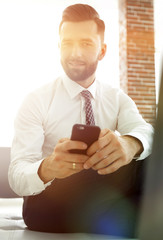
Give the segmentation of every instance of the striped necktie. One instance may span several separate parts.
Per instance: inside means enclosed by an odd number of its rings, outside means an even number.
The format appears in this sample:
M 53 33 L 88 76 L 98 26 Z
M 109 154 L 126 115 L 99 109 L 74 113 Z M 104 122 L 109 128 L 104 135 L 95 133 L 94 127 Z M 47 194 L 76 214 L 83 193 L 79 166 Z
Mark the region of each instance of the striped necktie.
M 91 93 L 87 90 L 83 90 L 81 93 L 81 94 L 85 99 L 85 105 L 86 121 L 86 125 L 95 125 L 95 122 L 93 112 L 91 101 Z

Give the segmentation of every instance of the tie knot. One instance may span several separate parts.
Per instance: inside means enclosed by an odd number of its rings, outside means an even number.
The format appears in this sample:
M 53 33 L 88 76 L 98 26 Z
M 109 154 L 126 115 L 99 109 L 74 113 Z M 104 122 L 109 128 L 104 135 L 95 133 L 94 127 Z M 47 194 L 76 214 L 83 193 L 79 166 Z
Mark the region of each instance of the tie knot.
M 83 90 L 81 93 L 82 96 L 87 99 L 90 99 L 92 95 L 91 94 L 88 90 Z

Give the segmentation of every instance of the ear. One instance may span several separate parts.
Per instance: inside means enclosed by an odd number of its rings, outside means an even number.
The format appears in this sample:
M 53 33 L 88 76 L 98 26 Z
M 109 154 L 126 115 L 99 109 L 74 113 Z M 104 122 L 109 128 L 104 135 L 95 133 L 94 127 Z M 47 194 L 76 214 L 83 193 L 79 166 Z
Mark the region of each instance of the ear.
M 98 60 L 102 60 L 106 53 L 107 47 L 107 46 L 104 42 L 101 47 L 101 50 L 99 54 Z

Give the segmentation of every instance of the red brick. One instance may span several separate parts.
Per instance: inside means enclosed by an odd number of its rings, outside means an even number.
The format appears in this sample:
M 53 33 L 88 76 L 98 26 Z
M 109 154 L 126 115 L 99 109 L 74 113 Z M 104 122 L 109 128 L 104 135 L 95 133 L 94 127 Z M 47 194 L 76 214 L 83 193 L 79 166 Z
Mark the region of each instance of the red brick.
M 119 10 L 124 12 L 123 17 L 124 19 L 121 18 L 121 24 L 126 22 L 126 30 L 124 24 L 122 30 L 120 25 L 121 32 L 120 33 L 123 37 L 123 42 L 120 43 L 120 60 L 127 64 L 125 68 L 123 63 L 123 69 L 121 66 L 120 73 L 120 80 L 125 82 L 120 84 L 124 89 L 133 99 L 137 105 L 140 111 L 146 120 L 154 125 L 155 119 L 156 106 L 155 85 L 155 69 L 154 54 L 155 50 L 154 43 L 154 23 L 153 4 L 153 0 L 141 0 L 137 1 L 133 0 L 120 0 L 122 4 L 120 4 L 121 9 Z M 124 46 L 125 42 L 127 44 Z

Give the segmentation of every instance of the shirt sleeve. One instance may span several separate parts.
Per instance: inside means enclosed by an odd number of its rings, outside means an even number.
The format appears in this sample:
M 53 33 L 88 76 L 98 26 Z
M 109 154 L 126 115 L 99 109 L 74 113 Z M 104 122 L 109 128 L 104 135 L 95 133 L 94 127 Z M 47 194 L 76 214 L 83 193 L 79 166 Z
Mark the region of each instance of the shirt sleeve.
M 14 192 L 20 196 L 25 196 L 37 194 L 41 192 L 48 186 L 52 183 L 51 182 L 44 184 L 38 175 L 38 169 L 40 165 L 43 160 L 42 152 L 42 148 L 44 140 L 44 119 L 45 111 L 44 106 L 39 98 L 34 94 L 30 94 L 25 100 L 21 107 L 15 120 L 15 133 L 12 145 L 11 152 L 11 161 L 8 174 L 9 183 Z
M 119 101 L 119 106 L 118 123 L 117 129 L 120 134 L 123 135 L 129 135 L 134 137 L 140 140 L 143 146 L 143 151 L 139 157 L 135 160 L 141 160 L 149 156 L 152 150 L 152 145 L 154 129 L 153 128 L 150 124 L 145 121 L 139 112 L 137 107 L 133 100 L 122 91 L 120 92 Z

